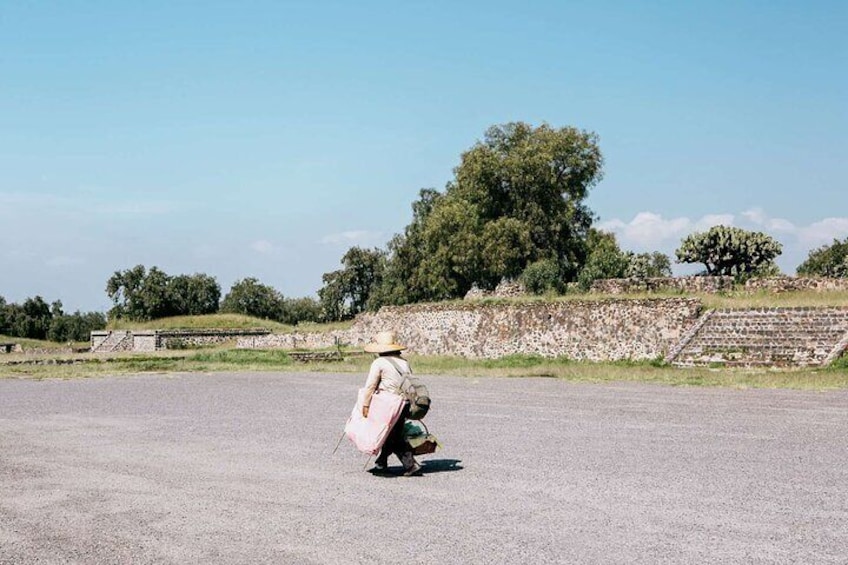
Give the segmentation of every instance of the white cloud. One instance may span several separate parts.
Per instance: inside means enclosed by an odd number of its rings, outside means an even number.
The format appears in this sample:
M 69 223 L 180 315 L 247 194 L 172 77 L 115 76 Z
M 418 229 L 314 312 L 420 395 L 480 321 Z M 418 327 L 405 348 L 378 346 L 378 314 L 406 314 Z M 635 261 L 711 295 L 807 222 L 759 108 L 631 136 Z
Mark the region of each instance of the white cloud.
M 365 230 L 352 230 L 326 235 L 320 239 L 320 244 L 331 245 L 377 245 L 382 243 L 383 237 L 382 232 L 377 232 Z
M 799 230 L 798 236 L 801 241 L 809 245 L 817 246 L 830 243 L 835 239 L 843 239 L 848 236 L 848 218 L 841 218 L 831 217 L 816 222 Z
M 632 247 L 638 250 L 651 249 L 662 247 L 669 241 L 677 241 L 694 230 L 695 223 L 687 217 L 665 219 L 662 215 L 650 212 L 640 212 L 629 222 L 616 219 L 600 223 L 599 228 L 605 231 L 610 231 L 616 234 L 623 245 L 628 248 Z
M 250 248 L 254 251 L 260 254 L 267 255 L 273 253 L 275 249 L 274 245 L 270 242 L 266 240 L 258 240 L 251 243 Z
M 749 221 L 755 224 L 761 225 L 765 222 L 766 218 L 765 211 L 761 208 L 754 208 L 741 213 L 741 215 Z
M 798 228 L 791 221 L 781 218 L 770 218 L 762 208 L 757 207 L 746 211 L 741 214 L 748 222 L 752 226 L 760 228 L 764 228 L 770 231 L 778 233 L 786 233 L 793 234 L 797 232 Z

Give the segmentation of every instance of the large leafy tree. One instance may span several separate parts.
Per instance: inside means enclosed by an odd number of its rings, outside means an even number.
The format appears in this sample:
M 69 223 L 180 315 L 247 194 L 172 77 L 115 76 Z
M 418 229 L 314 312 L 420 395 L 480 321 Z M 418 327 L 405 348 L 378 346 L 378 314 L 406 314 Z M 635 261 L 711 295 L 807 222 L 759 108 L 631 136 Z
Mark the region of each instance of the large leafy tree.
M 279 320 L 283 317 L 284 305 L 284 298 L 281 293 L 272 287 L 261 283 L 255 278 L 249 277 L 234 283 L 221 304 L 221 312 L 236 313 L 271 320 Z
M 174 277 L 169 281 L 168 290 L 172 308 L 177 315 L 203 315 L 216 313 L 219 309 L 219 304 L 221 296 L 221 289 L 215 277 L 200 273 L 192 275 L 179 275 Z
M 798 276 L 814 276 L 840 278 L 848 278 L 848 237 L 844 241 L 834 240 L 832 244 L 823 246 L 810 252 L 807 258 L 797 269 Z
M 413 206 L 413 219 L 409 226 L 389 243 L 389 259 L 382 286 L 375 290 L 373 305 L 447 299 L 462 296 L 475 284 L 483 288 L 493 288 L 501 279 L 519 276 L 529 264 L 543 260 L 555 265 L 560 277 L 566 281 L 574 279 L 585 261 L 587 252 L 586 242 L 593 215 L 584 202 L 589 190 L 601 179 L 603 161 L 596 134 L 570 127 L 554 128 L 546 124 L 537 127 L 518 122 L 489 128 L 482 139 L 464 154 L 443 194 L 430 189 L 422 190 L 419 200 Z
M 214 277 L 200 273 L 192 275 L 180 275 L 172 277 L 157 267 L 151 267 L 148 271 L 142 264 L 123 271 L 116 271 L 107 282 L 106 291 L 114 305 L 110 312 L 111 317 L 140 321 L 180 315 L 199 315 L 218 312 L 220 296 L 220 287 Z
M 130 320 L 143 320 L 150 319 L 140 295 L 140 290 L 146 276 L 146 268 L 142 265 L 138 265 L 132 268 L 122 271 L 117 271 L 107 280 L 106 293 L 113 303 L 113 307 L 109 312 L 110 318 L 124 318 Z
M 425 275 L 419 267 L 426 255 L 423 247 L 425 226 L 432 212 L 443 199 L 443 195 L 434 189 L 428 188 L 420 191 L 418 200 L 412 203 L 413 216 L 411 222 L 407 225 L 402 234 L 395 235 L 388 244 L 388 257 L 380 284 L 374 287 L 367 306 L 375 309 L 384 304 L 402 304 L 426 300 L 430 294 L 425 284 Z
M 707 275 L 725 275 L 745 278 L 762 273 L 770 273 L 776 270 L 774 259 L 782 253 L 782 245 L 766 234 L 759 232 L 753 232 L 730 226 L 716 226 L 703 233 L 694 233 L 684 238 L 680 247 L 675 251 L 679 263 L 704 263 Z
M 341 320 L 350 318 L 365 310 L 375 289 L 381 285 L 383 273 L 385 266 L 385 252 L 378 249 L 365 249 L 358 247 L 352 247 L 346 252 L 341 261 L 343 268 L 323 275 L 323 281 L 324 285 L 318 293 L 325 320 Z

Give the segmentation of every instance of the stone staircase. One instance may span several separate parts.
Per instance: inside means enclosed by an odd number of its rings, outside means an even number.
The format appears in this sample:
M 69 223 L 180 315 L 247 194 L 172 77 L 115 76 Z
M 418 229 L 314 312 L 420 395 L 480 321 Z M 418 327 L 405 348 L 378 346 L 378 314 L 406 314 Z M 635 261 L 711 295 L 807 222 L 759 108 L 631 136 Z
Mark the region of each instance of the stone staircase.
M 119 351 L 126 351 L 132 348 L 132 333 L 128 331 L 109 331 L 105 340 L 101 341 L 90 349 L 92 353 L 109 353 Z
M 675 349 L 670 352 L 666 360 L 674 365 L 687 366 L 718 364 L 728 366 L 822 366 L 830 363 L 841 355 L 848 345 L 848 308 L 773 308 L 753 310 L 715 310 L 706 312 Z

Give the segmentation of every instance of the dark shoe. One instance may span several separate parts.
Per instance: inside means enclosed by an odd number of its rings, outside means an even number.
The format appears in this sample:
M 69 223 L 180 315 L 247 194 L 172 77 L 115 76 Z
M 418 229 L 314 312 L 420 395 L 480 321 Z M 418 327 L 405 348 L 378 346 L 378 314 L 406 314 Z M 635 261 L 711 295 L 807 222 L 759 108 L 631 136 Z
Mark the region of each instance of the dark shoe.
M 401 459 L 404 469 L 403 476 L 411 476 L 420 473 L 422 468 L 420 464 L 415 460 L 411 452 L 407 452 L 402 455 Z
M 405 469 L 403 475 L 409 477 L 407 476 L 411 476 L 420 475 L 422 467 L 416 460 L 410 468 Z
M 386 470 L 388 466 L 387 461 L 387 457 L 378 457 L 375 461 L 375 468 L 379 470 Z

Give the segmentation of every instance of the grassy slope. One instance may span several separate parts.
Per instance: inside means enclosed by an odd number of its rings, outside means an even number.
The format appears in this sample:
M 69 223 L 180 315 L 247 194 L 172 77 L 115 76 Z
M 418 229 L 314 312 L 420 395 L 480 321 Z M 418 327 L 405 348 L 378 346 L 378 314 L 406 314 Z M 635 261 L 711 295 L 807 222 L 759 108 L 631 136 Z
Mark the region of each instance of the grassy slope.
M 109 321 L 108 329 L 119 330 L 160 330 L 183 329 L 252 329 L 261 328 L 268 329 L 276 333 L 289 333 L 297 331 L 327 331 L 349 327 L 351 323 L 321 324 L 302 324 L 295 326 L 288 325 L 273 321 L 236 314 L 215 314 L 202 316 L 182 316 L 159 319 L 147 322 L 133 322 L 122 320 Z
M 5 343 L 12 343 L 19 344 L 25 349 L 65 349 L 69 345 L 65 342 L 59 343 L 55 342 L 15 337 L 0 334 L 0 342 Z M 72 342 L 72 347 L 79 348 L 88 346 L 88 342 Z

